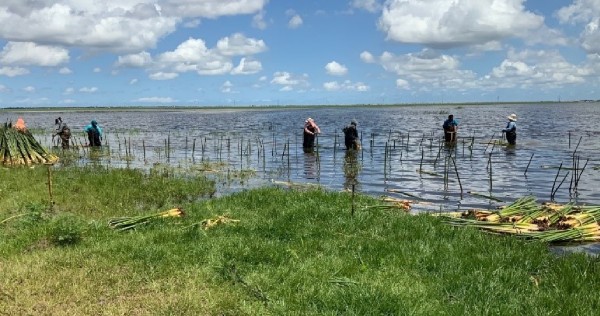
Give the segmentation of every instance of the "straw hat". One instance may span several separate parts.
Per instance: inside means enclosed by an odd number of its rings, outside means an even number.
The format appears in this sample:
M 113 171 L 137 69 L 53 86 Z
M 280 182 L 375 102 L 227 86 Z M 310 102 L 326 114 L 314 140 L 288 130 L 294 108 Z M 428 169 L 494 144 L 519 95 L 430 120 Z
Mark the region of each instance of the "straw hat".
M 308 117 L 305 121 L 305 123 L 311 122 L 314 121 L 312 118 Z
M 517 121 L 517 115 L 513 113 L 514 114 L 509 115 L 507 118 L 511 121 Z

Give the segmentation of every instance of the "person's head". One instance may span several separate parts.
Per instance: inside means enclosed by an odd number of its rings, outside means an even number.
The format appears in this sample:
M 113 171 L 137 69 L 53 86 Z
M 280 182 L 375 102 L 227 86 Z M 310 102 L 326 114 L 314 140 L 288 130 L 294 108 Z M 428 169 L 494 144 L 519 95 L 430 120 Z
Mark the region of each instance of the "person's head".
M 55 120 L 55 125 L 58 125 L 60 122 L 58 118 L 56 119 Z
M 92 120 L 91 123 L 91 125 L 95 127 L 96 125 L 97 127 L 97 121 L 96 120 Z
M 454 118 L 454 117 L 452 114 L 448 116 L 449 121 L 450 120 L 453 120 Z
M 355 126 L 359 125 L 358 124 L 357 120 L 353 119 L 350 123 L 351 125 Z
M 313 123 L 314 121 L 312 118 L 308 117 L 305 121 L 305 123 Z
M 507 117 L 509 121 L 515 122 L 516 120 L 517 122 L 517 115 L 513 113 L 514 114 L 512 114 Z

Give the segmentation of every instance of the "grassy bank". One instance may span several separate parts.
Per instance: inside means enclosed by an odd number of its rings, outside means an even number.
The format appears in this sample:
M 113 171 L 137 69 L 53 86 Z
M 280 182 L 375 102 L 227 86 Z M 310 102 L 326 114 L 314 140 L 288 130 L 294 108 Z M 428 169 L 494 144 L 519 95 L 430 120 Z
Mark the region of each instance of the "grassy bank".
M 486 235 L 473 229 L 458 229 L 444 225 L 436 218 L 386 211 L 358 211 L 350 216 L 350 195 L 314 190 L 299 192 L 270 188 L 252 190 L 217 199 L 197 199 L 211 194 L 213 186 L 202 177 L 183 179 L 168 177 L 160 172 L 149 175 L 129 170 L 73 169 L 59 170 L 54 173 L 55 206 L 48 210 L 45 168 L 0 170 L 0 221 L 10 216 L 25 214 L 0 225 L 0 314 L 41 314 L 64 315 L 84 314 L 223 315 L 301 315 L 470 314 L 596 314 L 600 299 L 596 296 L 600 286 L 600 261 L 582 255 L 554 256 L 543 243 L 529 243 L 506 237 Z M 158 221 L 129 232 L 116 232 L 105 225 L 111 217 L 155 212 L 181 205 L 187 213 L 185 217 Z M 224 214 L 239 221 L 202 230 L 202 220 Z M 378 204 L 376 200 L 362 196 L 355 201 L 360 206 Z

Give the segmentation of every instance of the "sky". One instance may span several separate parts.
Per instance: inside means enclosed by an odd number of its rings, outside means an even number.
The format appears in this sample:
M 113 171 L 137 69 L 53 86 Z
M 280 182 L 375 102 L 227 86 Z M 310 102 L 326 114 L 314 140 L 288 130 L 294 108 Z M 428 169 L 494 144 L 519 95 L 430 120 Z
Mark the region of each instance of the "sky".
M 385 104 L 600 100 L 600 0 L 212 0 L 0 0 L 0 107 L 141 106 L 229 106 Z

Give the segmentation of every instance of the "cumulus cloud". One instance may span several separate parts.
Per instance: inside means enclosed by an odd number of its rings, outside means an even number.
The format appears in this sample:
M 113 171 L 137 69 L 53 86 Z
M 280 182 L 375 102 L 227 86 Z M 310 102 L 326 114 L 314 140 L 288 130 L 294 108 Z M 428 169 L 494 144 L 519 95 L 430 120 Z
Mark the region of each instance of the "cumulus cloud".
M 360 58 L 363 62 L 368 63 L 373 63 L 375 62 L 375 58 L 374 57 L 371 53 L 367 51 L 364 51 L 360 54 Z
M 97 67 L 96 66 L 93 70 L 94 73 L 100 73 L 101 72 L 101 68 Z
M 58 73 L 62 75 L 65 75 L 72 74 L 72 71 L 67 67 L 63 67 L 59 69 Z
M 176 102 L 178 101 L 170 97 L 142 97 L 144 98 L 139 98 L 132 101 L 136 102 L 153 103 L 171 103 Z
M 257 54 L 266 51 L 267 47 L 263 40 L 257 40 L 252 38 L 248 38 L 240 33 L 236 33 L 230 36 L 220 39 L 217 43 L 216 48 L 219 53 L 225 56 L 236 56 Z
M 157 72 L 149 75 L 149 78 L 153 80 L 169 80 L 178 77 L 178 74 L 176 73 L 169 73 L 161 72 Z
M 32 93 L 36 91 L 35 87 L 31 86 L 26 86 L 28 87 L 24 87 L 23 90 L 24 91 L 30 93 Z
M 506 59 L 502 61 L 500 65 L 494 68 L 485 78 L 494 84 L 506 88 L 518 87 L 521 88 L 528 88 L 534 86 L 538 86 L 553 87 L 577 83 L 584 83 L 586 77 L 592 75 L 590 69 L 579 67 L 569 63 L 558 51 L 554 50 L 549 51 L 543 50 L 528 50 L 518 51 L 511 49 L 508 53 Z
M 465 45 L 481 44 L 491 41 L 496 41 L 515 36 L 523 37 L 530 32 L 544 27 L 544 18 L 526 10 L 523 4 L 524 0 L 457 0 L 453 1 L 441 0 L 431 0 L 427 1 L 415 0 L 389 0 L 384 3 L 383 11 L 378 23 L 380 29 L 386 33 L 389 40 L 405 43 L 413 43 L 426 45 L 432 47 L 453 47 Z
M 271 84 L 281 85 L 284 86 L 280 91 L 290 91 L 294 89 L 294 87 L 304 88 L 309 86 L 308 78 L 308 74 L 297 75 L 287 72 L 275 72 L 271 81 L 270 80 Z
M 293 16 L 292 16 L 288 23 L 288 27 L 294 29 L 299 28 L 303 23 L 303 22 L 302 18 L 298 15 L 297 14 Z
M 123 56 L 118 56 L 118 60 L 115 64 L 115 66 L 120 67 L 130 67 L 141 68 L 150 65 L 152 62 L 152 57 L 148 52 L 144 51 L 136 54 L 130 54 Z
M 267 28 L 267 24 L 265 20 L 264 21 L 265 15 L 265 11 L 262 11 L 257 14 L 253 16 L 252 21 L 252 26 L 256 28 L 261 30 L 265 30 Z
M 351 5 L 353 7 L 366 10 L 373 13 L 378 11 L 382 8 L 381 7 L 380 1 L 376 0 L 352 0 Z
M 10 89 L 9 89 L 5 86 L 1 84 L 0 85 L 0 93 L 5 93 L 10 92 Z
M 18 76 L 25 75 L 30 73 L 28 69 L 20 67 L 0 67 L 0 75 L 3 75 L 9 77 L 13 77 Z
M 347 67 L 336 62 L 337 61 L 332 61 L 325 66 L 326 71 L 329 75 L 340 76 L 346 75 L 348 71 Z
M 30 1 L 8 0 L 0 3 L 0 38 L 16 42 L 42 42 L 57 46 L 79 47 L 91 51 L 109 51 L 125 53 L 136 52 L 155 47 L 159 39 L 175 31 L 177 25 L 183 21 L 204 18 L 213 18 L 243 14 L 253 14 L 263 9 L 268 0 L 230 0 L 224 5 L 222 0 L 170 0 L 160 1 L 160 6 L 153 0 L 137 0 L 133 1 L 111 0 L 90 2 L 86 1 L 59 0 L 51 1 Z
M 134 78 L 135 79 L 131 79 L 129 83 L 131 85 L 133 85 L 137 83 L 138 81 L 138 79 Z
M 96 87 L 83 87 L 79 89 L 80 92 L 89 93 L 93 93 L 98 91 L 98 88 Z
M 69 55 L 68 50 L 60 47 L 41 45 L 31 42 L 8 42 L 0 53 L 0 63 L 5 65 L 22 66 L 42 66 L 47 67 L 60 65 L 69 61 Z
M 371 88 L 369 86 L 361 82 L 357 82 L 353 83 L 353 82 L 349 80 L 344 80 L 346 81 L 340 82 L 338 83 L 337 81 L 325 82 L 323 85 L 324 89 L 328 91 L 334 91 L 345 90 L 363 92 L 367 91 Z
M 221 87 L 221 92 L 226 93 L 232 93 L 233 85 L 229 80 L 228 80 L 224 82 Z
M 408 81 L 401 79 L 397 79 L 396 82 L 396 87 L 400 89 L 408 90 L 410 89 L 410 85 Z
M 236 75 L 240 75 L 253 74 L 261 71 L 262 69 L 262 64 L 258 61 L 245 58 L 242 58 L 238 66 L 231 70 L 231 74 Z
M 75 89 L 71 87 L 69 87 L 65 89 L 63 93 L 63 95 L 69 95 L 74 93 L 75 91 Z

